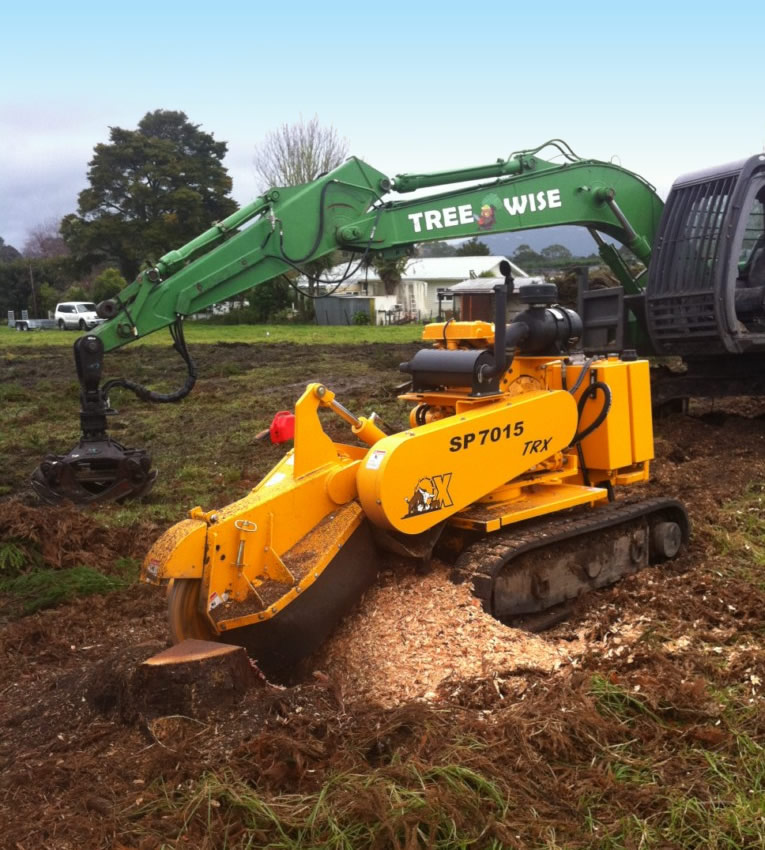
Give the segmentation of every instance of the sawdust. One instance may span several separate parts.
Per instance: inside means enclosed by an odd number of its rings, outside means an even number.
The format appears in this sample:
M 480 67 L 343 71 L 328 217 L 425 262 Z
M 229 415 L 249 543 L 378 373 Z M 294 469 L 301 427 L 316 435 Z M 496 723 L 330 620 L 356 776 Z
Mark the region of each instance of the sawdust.
M 486 613 L 472 595 L 469 583 L 457 585 L 449 581 L 447 567 L 436 563 L 428 575 L 420 575 L 413 569 L 402 566 L 384 573 L 379 584 L 368 592 L 354 613 L 346 619 L 322 651 L 312 659 L 315 667 L 341 686 L 345 703 L 370 701 L 389 708 L 411 700 L 439 701 L 441 691 L 451 682 L 518 672 L 548 672 L 567 666 L 585 647 L 580 639 L 549 639 L 505 626 Z
M 92 516 L 67 503 L 56 507 L 38 507 L 27 505 L 20 497 L 0 501 L 0 541 L 13 543 L 24 552 L 27 565 L 38 564 L 57 569 L 85 564 L 108 572 L 119 558 L 142 558 L 149 543 L 157 533 L 157 525 L 147 521 L 135 522 L 127 528 L 107 527 L 95 521 Z

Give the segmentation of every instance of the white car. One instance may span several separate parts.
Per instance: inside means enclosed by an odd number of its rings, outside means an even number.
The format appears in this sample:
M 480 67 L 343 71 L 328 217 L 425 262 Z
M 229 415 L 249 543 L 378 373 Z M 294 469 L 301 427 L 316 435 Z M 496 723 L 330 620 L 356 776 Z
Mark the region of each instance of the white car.
M 63 330 L 69 328 L 84 331 L 101 324 L 104 320 L 98 317 L 95 304 L 91 302 L 64 302 L 56 305 L 54 319 L 59 329 Z

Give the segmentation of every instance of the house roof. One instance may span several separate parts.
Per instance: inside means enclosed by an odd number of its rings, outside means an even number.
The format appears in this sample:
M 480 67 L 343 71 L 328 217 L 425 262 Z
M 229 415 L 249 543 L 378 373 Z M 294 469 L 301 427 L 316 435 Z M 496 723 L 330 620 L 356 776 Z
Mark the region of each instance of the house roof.
M 484 274 L 490 274 L 500 278 L 499 263 L 506 259 L 504 256 L 469 256 L 464 257 L 415 258 L 409 261 L 402 275 L 402 280 L 431 280 L 459 282 L 471 278 L 477 278 Z M 511 263 L 511 267 L 514 275 L 525 276 L 524 272 L 518 267 Z M 370 269 L 369 279 L 377 279 L 374 269 Z
M 500 278 L 499 263 L 507 259 L 503 256 L 467 256 L 463 257 L 411 258 L 401 276 L 403 281 L 419 281 L 459 282 L 489 274 Z M 349 284 L 359 280 L 378 281 L 379 277 L 372 266 L 365 270 L 360 270 L 346 279 Z M 329 280 L 342 278 L 348 264 L 334 267 L 322 275 Z M 527 277 L 526 273 L 515 264 L 510 262 L 513 277 Z
M 485 278 L 469 279 L 453 285 L 447 288 L 449 292 L 459 294 L 492 294 L 497 279 Z M 543 277 L 514 276 L 515 294 L 519 294 L 519 290 L 529 284 L 536 284 L 544 281 Z

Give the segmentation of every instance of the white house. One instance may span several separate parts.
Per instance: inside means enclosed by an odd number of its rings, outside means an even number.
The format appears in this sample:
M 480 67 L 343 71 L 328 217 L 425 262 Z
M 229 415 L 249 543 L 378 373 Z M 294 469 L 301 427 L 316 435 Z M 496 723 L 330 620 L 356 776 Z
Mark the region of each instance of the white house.
M 468 256 L 462 257 L 427 258 L 412 258 L 407 264 L 394 294 L 386 295 L 384 285 L 373 268 L 357 272 L 339 285 L 332 293 L 339 296 L 362 296 L 373 297 L 377 321 L 381 323 L 391 316 L 414 320 L 437 317 L 439 311 L 438 290 L 447 288 L 462 281 L 484 277 L 502 277 L 498 265 L 507 258 L 500 256 Z M 322 276 L 329 280 L 340 280 L 346 269 L 344 265 L 333 268 Z M 524 271 L 511 262 L 512 274 L 519 278 L 528 278 Z M 304 282 L 299 280 L 298 285 Z

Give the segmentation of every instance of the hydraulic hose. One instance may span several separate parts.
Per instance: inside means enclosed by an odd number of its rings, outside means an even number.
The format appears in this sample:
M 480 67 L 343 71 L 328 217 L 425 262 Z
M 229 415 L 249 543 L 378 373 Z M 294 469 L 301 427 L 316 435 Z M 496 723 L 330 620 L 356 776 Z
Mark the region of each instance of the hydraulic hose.
M 585 362 L 574 384 L 569 391 L 573 395 L 575 395 L 587 374 L 595 358 L 591 357 Z
M 604 403 L 602 408 L 597 417 L 583 430 L 577 432 L 572 440 L 572 445 L 579 443 L 596 430 L 605 420 L 610 410 L 612 402 L 612 395 L 610 387 L 602 381 L 595 381 L 586 388 L 579 399 L 578 406 L 578 418 L 580 422 L 584 408 L 588 400 L 594 399 L 598 391 L 602 392 L 604 396 Z
M 109 391 L 116 386 L 130 390 L 143 401 L 155 403 L 171 403 L 178 402 L 189 394 L 195 385 L 197 377 L 197 371 L 186 345 L 183 330 L 182 318 L 180 316 L 170 328 L 174 343 L 174 347 L 186 364 L 188 373 L 184 385 L 177 390 L 170 393 L 158 393 L 144 386 L 125 378 L 113 379 L 103 385 L 102 394 L 104 398 L 108 397 Z

